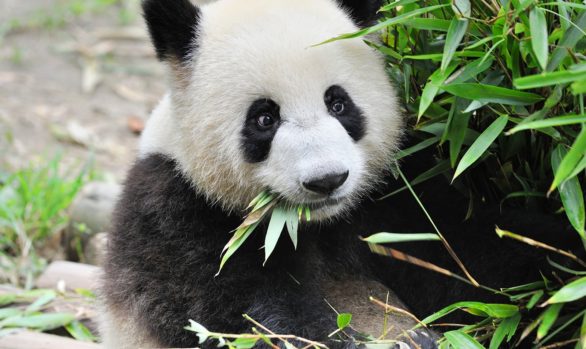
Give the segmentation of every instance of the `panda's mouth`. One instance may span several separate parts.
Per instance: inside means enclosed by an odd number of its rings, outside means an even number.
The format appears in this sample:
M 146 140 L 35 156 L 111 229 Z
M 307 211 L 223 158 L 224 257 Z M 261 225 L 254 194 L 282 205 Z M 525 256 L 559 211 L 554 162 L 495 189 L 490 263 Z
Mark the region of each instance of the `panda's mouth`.
M 339 205 L 345 201 L 345 196 L 340 198 L 328 198 L 320 200 L 307 201 L 300 204 L 299 202 L 294 204 L 289 200 L 285 200 L 288 206 L 295 207 L 301 206 L 307 207 L 312 211 L 318 211 L 329 208 L 334 207 Z
M 307 203 L 306 205 L 312 210 L 317 210 L 328 207 L 335 206 L 339 204 L 344 201 L 342 200 L 345 198 L 328 198 L 326 199 L 314 202 Z

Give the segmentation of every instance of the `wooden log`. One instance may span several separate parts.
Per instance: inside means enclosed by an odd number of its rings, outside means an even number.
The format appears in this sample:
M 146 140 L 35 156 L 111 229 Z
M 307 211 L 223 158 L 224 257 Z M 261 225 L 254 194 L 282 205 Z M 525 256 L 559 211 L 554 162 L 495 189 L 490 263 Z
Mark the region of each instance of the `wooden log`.
M 95 266 L 64 261 L 56 261 L 51 263 L 41 276 L 37 279 L 36 288 L 56 288 L 59 283 L 64 283 L 66 289 L 73 290 L 80 288 L 84 289 L 95 290 L 98 284 L 100 268 Z
M 59 336 L 24 330 L 18 330 L 13 333 L 0 337 L 0 349 L 83 349 L 102 349 L 101 345 L 94 343 L 83 342 L 68 338 Z

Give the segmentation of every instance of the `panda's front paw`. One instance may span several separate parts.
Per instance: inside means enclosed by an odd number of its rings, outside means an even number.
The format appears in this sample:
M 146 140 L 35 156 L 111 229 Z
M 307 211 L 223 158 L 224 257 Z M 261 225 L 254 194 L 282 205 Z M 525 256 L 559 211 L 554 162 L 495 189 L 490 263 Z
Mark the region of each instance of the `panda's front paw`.
M 438 337 L 436 334 L 431 331 L 424 329 L 417 329 L 419 330 L 409 331 L 401 338 L 401 342 L 397 343 L 393 349 L 437 349 L 438 347 L 437 343 Z

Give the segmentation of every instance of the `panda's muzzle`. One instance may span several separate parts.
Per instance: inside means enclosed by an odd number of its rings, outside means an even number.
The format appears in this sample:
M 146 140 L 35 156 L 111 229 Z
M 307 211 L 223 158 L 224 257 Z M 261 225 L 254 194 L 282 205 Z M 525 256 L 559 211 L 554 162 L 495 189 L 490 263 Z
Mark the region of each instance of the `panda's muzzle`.
M 329 174 L 325 176 L 315 179 L 308 180 L 303 182 L 302 185 L 305 190 L 318 194 L 328 196 L 332 194 L 335 190 L 339 188 L 345 183 L 349 176 L 349 171 L 342 173 L 337 173 Z

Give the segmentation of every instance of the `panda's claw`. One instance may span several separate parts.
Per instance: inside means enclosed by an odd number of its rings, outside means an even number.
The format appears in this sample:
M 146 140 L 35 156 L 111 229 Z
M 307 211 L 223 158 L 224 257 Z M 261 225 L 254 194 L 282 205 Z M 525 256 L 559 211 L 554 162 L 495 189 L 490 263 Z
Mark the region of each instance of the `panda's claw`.
M 393 349 L 437 349 L 438 347 L 437 342 L 438 336 L 432 332 L 424 329 L 420 329 L 418 330 L 408 331 L 405 336 L 408 338 L 403 338 L 401 342 L 396 343 Z

